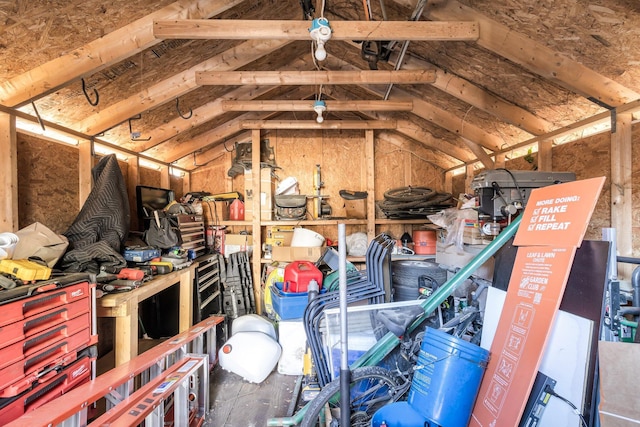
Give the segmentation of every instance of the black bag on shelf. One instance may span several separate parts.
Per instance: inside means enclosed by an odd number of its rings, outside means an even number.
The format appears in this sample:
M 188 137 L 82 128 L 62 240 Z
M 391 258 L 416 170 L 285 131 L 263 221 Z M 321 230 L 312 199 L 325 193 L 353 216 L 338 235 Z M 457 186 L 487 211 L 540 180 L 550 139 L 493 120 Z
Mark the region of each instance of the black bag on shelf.
M 154 246 L 161 249 L 167 249 L 179 244 L 180 240 L 178 233 L 174 226 L 173 226 L 169 217 L 162 212 L 155 210 L 153 213 L 153 217 L 149 223 L 149 227 L 145 232 L 143 237 L 146 243 L 151 246 Z

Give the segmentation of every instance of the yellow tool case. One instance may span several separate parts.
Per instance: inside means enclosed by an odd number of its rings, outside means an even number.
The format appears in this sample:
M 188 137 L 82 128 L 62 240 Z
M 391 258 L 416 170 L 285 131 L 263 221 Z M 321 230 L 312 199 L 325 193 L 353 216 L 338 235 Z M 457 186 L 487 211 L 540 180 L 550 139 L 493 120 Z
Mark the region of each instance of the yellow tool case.
M 46 266 L 27 260 L 0 260 L 0 273 L 2 273 L 14 276 L 23 281 L 48 280 L 51 274 L 51 269 Z

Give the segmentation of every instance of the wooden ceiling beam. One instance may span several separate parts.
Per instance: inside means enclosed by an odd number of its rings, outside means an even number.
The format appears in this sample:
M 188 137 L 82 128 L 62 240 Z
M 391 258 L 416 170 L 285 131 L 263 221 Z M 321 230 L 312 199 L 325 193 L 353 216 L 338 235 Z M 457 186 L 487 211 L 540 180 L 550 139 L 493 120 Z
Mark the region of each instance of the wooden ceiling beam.
M 334 129 L 396 129 L 396 120 L 349 120 L 325 121 L 321 123 L 311 120 L 246 120 L 242 122 L 242 129 Z
M 559 52 L 555 51 L 540 43 L 454 0 L 440 1 L 431 0 L 423 13 L 424 18 L 436 21 L 463 20 L 475 21 L 479 23 L 481 29 L 477 44 L 515 63 L 536 74 L 586 98 L 594 98 L 610 106 L 616 107 L 640 98 L 640 94 L 592 70 L 580 63 Z M 409 8 L 414 8 L 418 0 L 395 0 L 396 2 Z
M 23 105 L 55 91 L 70 82 L 92 74 L 123 60 L 161 42 L 153 33 L 153 22 L 157 20 L 185 18 L 208 18 L 219 14 L 241 3 L 245 0 L 180 0 L 112 32 L 68 53 L 8 80 L 0 83 L 0 103 L 11 107 Z
M 431 70 L 400 70 L 396 71 L 386 70 L 353 70 L 351 71 L 226 71 L 204 71 L 196 72 L 195 81 L 197 85 L 241 85 L 248 84 L 271 85 L 336 85 L 359 84 L 410 84 L 431 83 L 435 81 L 435 72 Z
M 224 70 L 235 69 L 254 61 L 287 45 L 290 41 L 247 41 L 186 70 L 153 85 L 138 93 L 132 95 L 127 98 L 109 106 L 75 124 L 73 128 L 86 134 L 95 135 L 105 131 L 145 111 L 168 102 L 193 90 L 199 86 L 195 77 L 196 73 L 205 70 L 226 69 Z
M 301 101 L 281 100 L 259 100 L 253 101 L 238 100 L 234 101 L 221 101 L 223 111 L 313 111 L 314 100 Z M 374 100 L 355 100 L 351 101 L 339 100 L 325 100 L 327 111 L 411 111 L 414 103 L 410 100 L 396 100 L 392 101 Z
M 188 19 L 184 20 L 159 20 L 154 23 L 154 35 L 160 39 L 235 39 L 239 40 L 256 39 L 311 40 L 309 29 L 311 25 L 311 21 L 293 20 L 225 20 Z M 474 22 L 386 21 L 333 21 L 328 22 L 332 31 L 331 40 L 383 40 L 446 41 L 476 41 L 479 36 L 478 24 Z

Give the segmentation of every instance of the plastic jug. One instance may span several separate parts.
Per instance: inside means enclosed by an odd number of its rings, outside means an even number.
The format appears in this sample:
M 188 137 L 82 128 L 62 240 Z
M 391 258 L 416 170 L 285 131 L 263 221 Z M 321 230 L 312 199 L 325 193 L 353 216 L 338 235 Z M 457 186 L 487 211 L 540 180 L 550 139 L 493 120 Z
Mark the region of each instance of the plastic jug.
M 231 204 L 229 208 L 229 216 L 230 220 L 240 221 L 244 220 L 244 204 L 241 200 L 237 199 L 235 199 Z
M 321 289 L 323 278 L 322 272 L 311 261 L 293 261 L 284 268 L 284 281 L 283 290 L 286 292 L 292 292 L 296 293 L 307 292 L 310 281 L 315 280 L 318 284 L 318 289 Z

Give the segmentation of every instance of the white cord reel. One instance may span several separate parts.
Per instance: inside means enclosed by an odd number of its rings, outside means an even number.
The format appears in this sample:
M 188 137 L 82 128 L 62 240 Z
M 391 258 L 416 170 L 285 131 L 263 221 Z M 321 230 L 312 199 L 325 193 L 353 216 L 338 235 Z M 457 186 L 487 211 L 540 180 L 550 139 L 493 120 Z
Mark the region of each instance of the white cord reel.
M 324 61 L 327 57 L 327 53 L 323 45 L 331 38 L 332 31 L 329 25 L 329 22 L 326 18 L 322 17 L 311 20 L 312 22 L 310 29 L 309 27 L 309 32 L 312 39 L 317 45 L 315 52 L 315 56 L 316 60 L 320 61 Z

